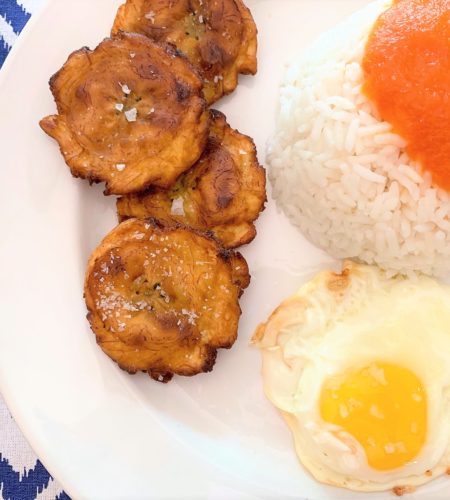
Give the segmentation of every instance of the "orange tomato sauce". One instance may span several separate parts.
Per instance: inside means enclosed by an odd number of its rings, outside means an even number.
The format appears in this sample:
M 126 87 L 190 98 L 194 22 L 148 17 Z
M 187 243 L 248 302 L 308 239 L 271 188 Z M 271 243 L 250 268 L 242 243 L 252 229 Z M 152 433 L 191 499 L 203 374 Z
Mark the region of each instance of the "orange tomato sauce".
M 423 169 L 431 173 L 434 183 L 450 192 L 450 0 L 396 0 L 391 7 L 379 17 L 369 37 L 363 61 L 363 69 L 365 77 L 364 92 L 376 105 L 382 118 L 392 124 L 394 131 L 403 137 L 408 143 L 406 150 L 410 157 L 420 163 Z

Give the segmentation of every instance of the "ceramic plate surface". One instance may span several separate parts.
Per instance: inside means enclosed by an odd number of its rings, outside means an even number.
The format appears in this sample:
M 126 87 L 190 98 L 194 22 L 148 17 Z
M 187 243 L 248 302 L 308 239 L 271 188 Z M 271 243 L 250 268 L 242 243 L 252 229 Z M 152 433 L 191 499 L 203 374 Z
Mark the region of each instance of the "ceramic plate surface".
M 103 197 L 101 186 L 89 187 L 87 183 L 72 178 L 59 153 L 57 145 L 39 129 L 38 120 L 56 109 L 47 84 L 50 75 L 60 68 L 70 52 L 83 46 L 95 47 L 108 33 L 120 0 L 51 0 L 27 27 L 0 74 L 0 126 L 2 230 L 0 240 L 1 281 L 0 388 L 23 432 L 45 465 L 73 498 L 103 499 L 180 498 L 274 499 L 289 498 L 329 499 L 386 498 L 391 494 L 358 495 L 317 484 L 298 464 L 288 428 L 263 395 L 260 374 L 260 353 L 248 343 L 255 328 L 281 300 L 321 269 L 333 264 L 329 257 L 309 244 L 276 208 L 269 195 L 268 207 L 257 222 L 258 236 L 252 244 L 242 250 L 251 268 L 252 282 L 243 297 L 239 338 L 232 350 L 220 352 L 213 373 L 189 378 L 176 377 L 169 385 L 157 384 L 144 374 L 129 377 L 100 351 L 88 326 L 82 294 L 83 277 L 88 256 L 105 234 L 116 225 L 114 197 Z M 258 76 L 241 78 L 237 91 L 218 104 L 232 126 L 256 139 L 260 161 L 264 163 L 265 144 L 273 129 L 278 89 L 285 63 L 322 32 L 369 2 L 365 0 L 247 0 L 259 29 Z M 437 480 L 410 498 L 435 498 L 449 489 L 448 481 Z

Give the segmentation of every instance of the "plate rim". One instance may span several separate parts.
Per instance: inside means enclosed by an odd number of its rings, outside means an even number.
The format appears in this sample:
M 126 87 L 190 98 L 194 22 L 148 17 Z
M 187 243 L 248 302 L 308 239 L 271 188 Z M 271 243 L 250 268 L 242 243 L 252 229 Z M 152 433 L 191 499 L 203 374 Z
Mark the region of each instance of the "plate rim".
M 62 469 L 48 455 L 44 447 L 40 444 L 27 424 L 27 419 L 17 406 L 16 400 L 12 394 L 14 390 L 8 382 L 8 378 L 4 376 L 0 376 L 0 392 L 6 404 L 8 410 L 29 445 L 35 454 L 37 459 L 43 464 L 47 471 L 61 486 L 64 492 L 72 498 L 81 498 L 81 494 L 77 488 L 70 479 L 70 475 L 66 475 Z M 0 90 L 11 71 L 16 60 L 20 55 L 22 48 L 27 42 L 35 27 L 40 21 L 55 0 L 42 0 L 42 2 L 33 14 L 19 35 L 15 43 L 9 52 L 0 70 Z

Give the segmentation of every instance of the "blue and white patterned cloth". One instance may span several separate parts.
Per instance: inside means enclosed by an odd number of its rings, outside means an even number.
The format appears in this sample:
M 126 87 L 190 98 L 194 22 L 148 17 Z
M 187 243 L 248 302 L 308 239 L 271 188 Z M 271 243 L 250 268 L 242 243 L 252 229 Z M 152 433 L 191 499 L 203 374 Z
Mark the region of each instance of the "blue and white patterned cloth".
M 0 497 L 6 500 L 70 500 L 59 485 L 50 475 L 27 443 L 11 416 L 0 394 Z M 38 8 L 43 0 L 0 0 L 0 67 L 1 67 L 15 41 L 34 11 Z

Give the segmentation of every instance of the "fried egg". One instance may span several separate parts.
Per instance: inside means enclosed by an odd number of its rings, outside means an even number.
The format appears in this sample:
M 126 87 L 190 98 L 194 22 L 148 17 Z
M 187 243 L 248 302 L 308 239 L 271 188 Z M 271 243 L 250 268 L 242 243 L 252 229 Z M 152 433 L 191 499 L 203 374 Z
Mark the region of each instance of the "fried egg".
M 264 389 L 268 398 L 283 415 L 293 434 L 297 454 L 301 462 L 312 475 L 321 482 L 360 491 L 379 491 L 393 488 L 398 495 L 449 471 L 450 463 L 450 288 L 424 275 L 412 279 L 400 276 L 391 278 L 377 268 L 347 262 L 341 274 L 326 271 L 320 274 L 277 308 L 266 323 L 259 326 L 253 340 L 262 352 Z

